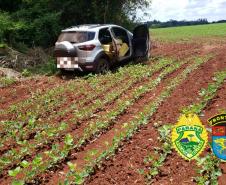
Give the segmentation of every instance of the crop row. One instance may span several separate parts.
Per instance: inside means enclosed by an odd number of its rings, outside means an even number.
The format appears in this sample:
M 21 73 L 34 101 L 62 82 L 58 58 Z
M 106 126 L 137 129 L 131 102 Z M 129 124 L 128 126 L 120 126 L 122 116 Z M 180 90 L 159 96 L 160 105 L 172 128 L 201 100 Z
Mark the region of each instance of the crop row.
M 95 90 L 89 92 L 85 91 L 82 87 L 79 92 L 85 94 L 87 96 L 82 99 L 78 98 L 74 100 L 76 101 L 69 102 L 70 104 L 67 109 L 60 111 L 61 110 L 54 111 L 57 113 L 55 114 L 51 114 L 48 118 L 43 120 L 44 119 L 39 118 L 37 121 L 37 114 L 34 114 L 30 113 L 30 118 L 27 123 L 25 119 L 23 123 L 17 125 L 17 122 L 10 121 L 8 122 L 6 121 L 1 123 L 6 125 L 6 129 L 5 131 L 6 133 L 2 139 L 2 143 L 7 142 L 11 142 L 7 139 L 11 138 L 15 141 L 17 141 L 21 142 L 21 140 L 26 139 L 26 135 L 31 135 L 30 131 L 34 132 L 35 133 L 36 132 L 45 125 L 46 125 L 46 122 L 52 121 L 53 118 L 57 120 L 57 117 L 61 117 L 73 110 L 77 115 L 83 113 L 79 110 L 78 112 L 79 107 L 81 107 L 94 99 L 96 99 L 96 104 L 100 98 L 98 99 L 97 100 L 98 96 L 115 88 L 114 86 L 118 84 L 119 87 L 121 81 L 125 81 L 125 76 L 129 75 L 130 78 L 126 80 L 131 80 L 131 78 L 135 78 L 138 79 L 143 77 L 143 74 L 147 74 L 149 68 L 139 65 L 140 66 L 135 66 L 137 67 L 137 71 L 131 71 L 131 68 L 127 68 L 127 70 L 123 70 L 123 73 L 119 75 L 113 75 L 118 77 L 111 78 L 112 81 L 108 81 L 110 82 L 104 86 L 103 87 L 103 84 L 96 85 L 96 83 L 93 87 L 93 89 L 95 85 Z M 158 70 L 162 67 L 168 65 L 166 60 L 161 62 L 157 65 L 152 66 L 153 70 Z M 58 103 L 58 107 L 62 104 Z M 43 108 L 43 112 L 47 111 Z
M 22 147 L 18 150 L 13 149 L 8 151 L 8 152 L 1 156 L 0 161 L 2 170 L 5 166 L 11 164 L 12 166 L 12 162 L 17 162 L 21 159 L 26 155 L 30 155 L 37 147 L 41 147 L 41 145 L 49 143 L 51 143 L 51 139 L 55 139 L 56 137 L 60 135 L 61 132 L 67 132 L 68 126 L 69 125 L 63 122 L 59 126 L 48 124 L 45 126 L 47 127 L 42 130 L 37 132 L 34 138 L 33 142 L 29 142 L 26 140 L 21 141 L 17 141 L 17 143 Z M 80 110 L 83 114 L 80 113 L 79 115 L 75 114 L 71 119 L 73 120 L 73 124 L 76 125 L 81 119 L 85 119 L 92 115 L 92 111 L 96 109 L 100 108 L 116 99 L 119 96 L 133 86 L 133 84 L 139 81 L 150 76 L 155 72 L 166 66 L 173 62 L 173 61 L 164 60 L 157 63 L 159 64 L 154 66 L 145 73 L 144 74 L 145 70 L 140 70 L 140 68 L 137 69 L 138 71 L 133 70 L 133 74 L 131 74 L 131 76 L 130 81 L 129 81 L 122 87 L 117 88 L 113 90 L 113 91 L 106 94 L 102 99 L 102 101 L 98 100 L 95 100 L 93 104 L 88 107 L 83 108 Z
M 67 95 L 71 95 L 68 93 L 70 93 L 75 97 L 80 97 L 85 95 L 90 92 L 88 90 L 95 91 L 102 88 L 99 88 L 105 85 L 107 79 L 110 81 L 106 84 L 107 87 L 111 87 L 111 85 L 114 85 L 124 79 L 122 78 L 127 76 L 127 74 L 125 73 L 117 73 L 120 75 L 109 75 L 109 77 L 106 77 L 106 80 L 100 81 L 101 82 L 97 85 L 96 86 L 97 81 L 95 78 L 91 78 L 91 79 L 95 79 L 89 83 L 85 80 L 77 80 L 66 83 L 66 85 L 62 85 L 48 91 L 44 94 L 42 95 L 38 93 L 32 98 L 29 99 L 23 102 L 19 103 L 19 105 L 12 105 L 8 111 L 5 112 L 8 114 L 15 114 L 16 116 L 16 121 L 20 123 L 23 127 L 24 122 L 28 121 L 31 117 L 39 118 L 40 115 L 49 114 L 50 111 L 54 112 L 54 109 L 61 106 L 62 103 L 67 102 Z M 13 129 L 14 128 L 16 124 L 10 124 L 6 121 L 6 127 L 7 129 L 10 125 Z M 4 125 L 4 122 L 2 122 L 2 125 Z M 22 108 L 19 107 L 21 106 Z
M 68 101 L 70 103 L 69 108 L 64 109 L 66 110 L 61 111 L 58 109 L 59 110 L 54 112 L 57 114 L 51 114 L 47 119 L 35 118 L 38 116 L 35 114 L 30 114 L 30 118 L 26 123 L 26 119 L 25 118 L 24 122 L 18 125 L 16 122 L 8 121 L 10 122 L 5 121 L 4 124 L 7 125 L 9 124 L 13 126 L 7 127 L 7 135 L 6 133 L 2 139 L 2 143 L 7 142 L 9 142 L 8 138 L 10 138 L 14 140 L 14 141 L 21 142 L 21 140 L 27 140 L 26 136 L 28 136 L 32 134 L 30 132 L 36 133 L 40 128 L 42 128 L 45 126 L 47 121 L 52 121 L 51 119 L 55 118 L 55 119 L 60 116 L 64 116 L 64 115 L 72 110 L 76 109 L 79 106 L 77 105 L 82 106 L 89 102 L 91 100 L 96 98 L 109 89 L 111 89 L 113 85 L 119 83 L 122 79 L 116 81 L 112 80 L 113 83 L 109 83 L 104 87 L 106 88 L 100 88 L 100 86 L 96 86 L 97 88 L 95 92 L 95 93 L 91 91 L 88 91 L 82 88 L 80 90 L 80 94 L 84 94 L 84 92 L 87 96 L 81 100 L 79 96 L 75 101 L 72 102 Z M 60 104 L 57 105 L 60 106 L 65 107 Z M 44 109 L 45 115 L 46 113 L 46 109 Z M 15 126 L 17 126 L 16 130 Z M 66 95 L 62 96 L 63 97 Z
M 47 105 L 49 109 L 38 108 L 38 112 L 36 108 L 35 111 L 31 111 L 28 113 L 29 117 L 26 112 L 22 120 L 12 121 L 4 121 L 0 122 L 5 126 L 4 131 L 1 135 L 2 135 L 1 140 L 2 138 L 2 146 L 4 146 L 4 143 L 11 143 L 14 141 L 18 142 L 16 143 L 21 143 L 22 141 L 27 139 L 26 136 L 28 136 L 32 134 L 31 132 L 35 133 L 36 132 L 45 125 L 46 125 L 47 120 L 42 118 L 40 118 L 40 115 L 47 114 L 50 109 L 57 109 L 57 107 L 63 106 L 61 101 L 63 98 L 65 102 L 67 98 L 64 98 L 64 95 L 60 100 L 56 98 L 56 100 L 54 106 L 49 106 L 50 104 Z M 72 110 L 78 103 L 78 98 L 74 101 L 76 102 L 72 102 L 68 101 L 75 106 L 69 106 Z M 95 98 L 93 94 L 91 97 L 86 97 L 88 98 L 81 102 L 85 103 L 88 101 L 92 100 L 92 98 Z M 80 90 L 80 94 L 84 93 L 82 91 L 88 92 L 84 90 L 86 89 L 81 88 Z M 56 114 L 52 115 L 52 117 L 57 117 L 57 112 L 59 111 L 55 111 Z M 104 88 L 102 88 L 100 94 L 103 93 Z M 64 113 L 65 113 L 70 110 L 68 108 L 66 112 L 65 110 Z M 112 84 L 109 83 L 111 88 Z M 39 104 L 36 106 L 39 107 Z
M 158 128 L 157 124 L 154 126 L 157 127 L 159 132 L 159 140 L 162 144 L 162 148 L 155 148 L 155 154 L 153 155 L 150 154 L 144 158 L 144 164 L 149 166 L 148 172 L 141 168 L 140 172 L 147 178 L 148 183 L 152 183 L 154 177 L 160 173 L 159 168 L 163 165 L 167 158 L 172 152 L 173 148 L 171 140 L 171 131 L 174 125 L 168 124 L 164 125 Z M 199 95 L 199 102 L 190 105 L 184 108 L 182 111 L 183 114 L 189 114 L 191 113 L 200 114 L 203 109 L 205 108 L 209 101 L 211 101 L 215 96 L 217 91 L 221 86 L 226 78 L 226 70 L 217 72 L 213 78 L 215 82 L 209 84 L 207 88 L 200 90 Z M 217 184 L 217 177 L 221 175 L 221 172 L 219 168 L 219 164 L 220 160 L 210 154 L 209 154 L 204 157 L 195 159 L 197 160 L 197 165 L 201 167 L 197 172 L 201 175 L 194 180 L 199 184 Z M 156 155 L 158 157 L 156 160 Z
M 190 65 L 180 74 L 176 77 L 169 81 L 168 85 L 165 87 L 163 89 L 159 96 L 152 102 L 150 102 L 146 105 L 144 106 L 143 111 L 138 113 L 138 115 L 134 116 L 134 119 L 124 126 L 124 129 L 114 136 L 114 138 L 111 142 L 110 144 L 108 141 L 108 144 L 107 149 L 101 152 L 98 152 L 98 155 L 94 155 L 94 156 L 82 169 L 76 168 L 77 165 L 69 162 L 68 164 L 70 169 L 66 176 L 67 177 L 65 181 L 62 183 L 67 184 L 80 184 L 84 182 L 84 179 L 94 172 L 94 168 L 100 166 L 104 158 L 105 159 L 106 159 L 115 154 L 115 153 L 118 149 L 124 140 L 131 138 L 134 133 L 143 125 L 148 124 L 149 120 L 156 111 L 161 103 L 167 98 L 169 97 L 174 89 L 185 80 L 188 75 L 206 61 L 207 60 L 203 59 L 205 60 L 197 59 L 194 64 Z M 87 151 L 87 153 L 88 153 L 92 151 Z
M 159 84 L 164 77 L 168 74 L 179 68 L 183 63 L 175 63 L 170 66 L 161 72 L 159 76 L 154 80 L 150 79 L 149 83 L 132 90 L 132 97 L 123 99 L 124 100 L 118 99 L 115 104 L 115 108 L 109 111 L 104 115 L 93 122 L 87 123 L 88 127 L 84 131 L 82 135 L 78 138 L 74 138 L 69 134 L 66 135 L 63 145 L 54 144 L 51 150 L 45 152 L 45 156 L 39 155 L 40 162 L 39 167 L 34 167 L 33 162 L 26 167 L 22 170 L 19 171 L 24 174 L 24 180 L 26 181 L 34 178 L 37 174 L 41 173 L 47 169 L 51 167 L 58 162 L 68 156 L 69 152 L 73 149 L 79 148 L 91 138 L 97 135 L 100 131 L 109 127 L 117 117 L 122 113 L 138 99 L 145 93 L 150 91 Z M 45 161 L 41 160 L 45 157 Z
M 27 99 L 27 100 L 11 106 L 10 108 L 2 112 L 1 115 L 8 114 L 13 114 L 13 113 L 17 115 L 17 120 L 20 118 L 25 118 L 23 117 L 29 118 L 29 115 L 32 114 L 33 117 L 34 115 L 35 114 L 29 113 L 29 110 L 38 109 L 42 110 L 41 109 L 45 104 L 45 113 L 48 109 L 47 110 L 49 104 L 50 107 L 52 102 L 52 105 L 54 101 L 60 101 L 59 97 L 66 97 L 67 93 L 72 93 L 77 96 L 86 94 L 88 91 L 86 90 L 91 90 L 95 91 L 99 89 L 103 86 L 106 85 L 110 84 L 114 82 L 115 82 L 116 85 L 121 79 L 128 77 L 128 71 L 132 70 L 131 69 L 131 67 L 127 67 L 120 70 L 115 74 L 110 73 L 104 76 L 98 76 L 98 78 L 95 76 L 89 78 L 85 80 L 86 79 L 78 79 L 71 81 L 68 82 L 64 85 L 60 84 L 60 85 L 54 88 L 47 91 L 43 94 L 41 92 L 37 91 L 37 93 L 34 93 L 31 98 Z M 138 64 L 138 68 L 141 67 Z M 37 114 L 37 110 L 36 110 L 36 114 Z

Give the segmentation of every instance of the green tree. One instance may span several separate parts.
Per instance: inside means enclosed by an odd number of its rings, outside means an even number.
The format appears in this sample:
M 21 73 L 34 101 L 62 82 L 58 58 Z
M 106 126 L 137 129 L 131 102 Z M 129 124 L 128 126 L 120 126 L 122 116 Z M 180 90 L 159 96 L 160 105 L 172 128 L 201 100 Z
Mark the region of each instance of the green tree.
M 2 0 L 0 3 L 1 10 L 5 13 L 0 12 L 0 28 L 5 28 L 0 30 L 0 37 L 1 41 L 13 43 L 15 41 L 24 43 L 30 46 L 39 46 L 48 47 L 53 45 L 61 29 L 71 26 L 81 24 L 106 23 L 112 23 L 121 25 L 131 29 L 133 23 L 136 19 L 136 10 L 146 7 L 150 4 L 150 0 L 123 0 L 119 1 L 113 0 L 63 0 Z
M 4 12 L 0 12 L 0 43 L 6 42 L 7 43 L 10 45 L 12 45 L 15 41 L 16 37 L 18 36 L 17 33 L 18 31 L 23 29 L 25 26 L 25 24 L 21 21 L 16 21 L 12 20 L 12 19 L 8 13 Z

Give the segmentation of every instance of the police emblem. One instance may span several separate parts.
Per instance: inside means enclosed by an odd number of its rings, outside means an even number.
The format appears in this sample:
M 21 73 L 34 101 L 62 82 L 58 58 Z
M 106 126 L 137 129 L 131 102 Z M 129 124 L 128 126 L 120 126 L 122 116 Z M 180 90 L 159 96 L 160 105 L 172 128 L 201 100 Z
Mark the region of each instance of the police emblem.
M 187 115 L 182 115 L 179 119 L 177 123 L 174 127 L 172 131 L 172 142 L 175 149 L 179 154 L 180 155 L 187 160 L 191 160 L 195 158 L 200 155 L 203 150 L 204 150 L 208 140 L 207 133 L 206 129 L 205 128 L 202 124 L 198 116 L 194 114 L 189 114 Z
M 212 149 L 214 154 L 219 158 L 223 160 L 226 160 L 226 114 L 219 114 L 221 115 L 217 115 L 209 119 L 208 122 L 211 124 L 212 128 Z

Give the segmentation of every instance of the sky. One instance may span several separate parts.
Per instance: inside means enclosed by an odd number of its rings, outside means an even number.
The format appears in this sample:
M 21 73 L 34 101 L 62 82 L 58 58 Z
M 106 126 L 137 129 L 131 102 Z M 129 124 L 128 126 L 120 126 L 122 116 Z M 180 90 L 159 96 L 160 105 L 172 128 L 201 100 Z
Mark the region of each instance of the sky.
M 152 0 L 151 8 L 150 6 L 147 11 L 149 15 L 149 17 L 143 17 L 141 18 L 145 21 L 150 20 L 154 20 L 167 21 L 171 19 L 178 20 L 196 20 L 200 18 L 207 18 L 209 22 L 210 21 L 214 21 L 219 20 L 226 19 L 226 0 Z

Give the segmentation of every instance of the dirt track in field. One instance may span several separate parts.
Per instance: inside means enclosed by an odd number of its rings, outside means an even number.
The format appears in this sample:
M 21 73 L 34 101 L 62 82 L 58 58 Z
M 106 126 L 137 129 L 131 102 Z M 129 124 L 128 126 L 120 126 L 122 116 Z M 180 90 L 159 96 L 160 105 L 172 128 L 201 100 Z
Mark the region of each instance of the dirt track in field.
M 226 45 L 222 44 L 215 44 L 211 45 L 203 43 L 198 44 L 190 43 L 155 43 L 152 50 L 154 58 L 167 57 L 179 60 L 185 60 L 197 56 L 202 56 L 211 55 L 211 59 L 189 75 L 185 81 L 174 90 L 171 96 L 162 103 L 147 125 L 141 128 L 129 141 L 125 141 L 114 157 L 105 161 L 100 169 L 96 169 L 95 173 L 86 180 L 85 184 L 95 185 L 120 184 L 145 184 L 144 176 L 138 173 L 138 170 L 145 167 L 143 160 L 148 154 L 154 152 L 154 147 L 160 146 L 157 139 L 158 135 L 157 131 L 153 126 L 154 122 L 158 122 L 162 124 L 175 123 L 179 115 L 181 108 L 191 104 L 197 101 L 197 94 L 202 88 L 206 88 L 208 84 L 214 80 L 212 78 L 215 72 L 223 70 L 226 66 Z M 98 137 L 89 141 L 79 150 L 73 150 L 67 158 L 52 169 L 44 174 L 37 177 L 36 181 L 42 184 L 56 184 L 65 177 L 65 173 L 68 172 L 67 161 L 75 162 L 81 169 L 84 165 L 84 158 L 87 150 L 97 148 L 100 150 L 104 148 L 102 141 L 111 141 L 115 134 L 116 129 L 120 130 L 122 124 L 129 121 L 137 112 L 141 111 L 144 105 L 149 102 L 154 100 L 160 93 L 163 87 L 167 85 L 168 81 L 179 74 L 189 64 L 185 64 L 177 70 L 168 75 L 156 88 L 143 96 L 127 109 L 123 114 L 119 115 L 112 125 L 106 130 L 100 133 Z M 16 83 L 12 86 L 0 89 L 1 98 L 0 105 L 0 109 L 6 109 L 11 105 L 21 102 L 32 96 L 32 94 L 38 90 L 43 93 L 57 85 L 67 83 L 58 77 L 50 79 L 46 77 Z M 167 160 L 160 169 L 160 174 L 155 177 L 153 184 L 160 185 L 165 185 L 170 184 L 174 185 L 183 184 L 195 184 L 192 178 L 196 176 L 196 167 L 195 162 L 187 162 L 182 159 L 174 152 L 167 158 Z M 208 127 L 207 119 L 217 113 L 222 109 L 226 110 L 226 86 L 225 84 L 218 90 L 217 95 L 207 106 L 203 112 L 204 117 L 201 118 L 204 124 Z M 58 142 L 61 143 L 66 133 L 76 134 L 79 136 L 90 122 L 96 120 L 96 118 L 89 118 L 80 121 L 78 125 L 70 124 L 70 128 L 60 135 L 32 153 L 26 160 L 30 161 L 36 152 L 43 152 L 51 147 L 51 145 Z M 56 112 L 64 109 L 74 101 L 76 102 L 79 97 L 69 92 L 66 102 L 61 107 L 57 107 L 47 115 L 40 115 L 43 124 L 47 120 L 56 126 L 63 121 L 69 121 L 74 112 L 69 112 L 61 117 L 53 118 Z M 94 111 L 95 115 L 100 117 L 116 106 L 115 102 L 111 102 L 100 109 Z M 116 99 L 123 98 L 130 96 L 130 90 L 143 84 L 147 81 L 147 79 L 142 82 L 135 84 L 127 91 Z M 4 177 L 0 175 L 0 184 L 7 184 L 11 181 L 7 176 L 7 170 L 12 168 L 6 168 L 4 172 Z M 220 185 L 223 185 L 226 179 L 226 165 L 222 163 L 223 175 L 219 179 Z M 12 148 L 17 147 L 16 143 L 10 143 L 0 150 L 1 154 Z M 28 140 L 32 142 L 34 136 L 33 131 L 28 136 Z M 125 79 L 114 87 L 119 87 L 126 83 Z M 93 103 L 92 99 L 84 104 L 84 107 Z M 149 80 L 158 76 L 160 71 L 154 74 Z M 104 98 L 104 94 L 96 97 L 100 99 Z M 49 115 L 53 116 L 51 119 L 47 119 Z M 13 118 L 18 117 L 15 114 Z M 26 109 L 22 111 L 26 112 Z

